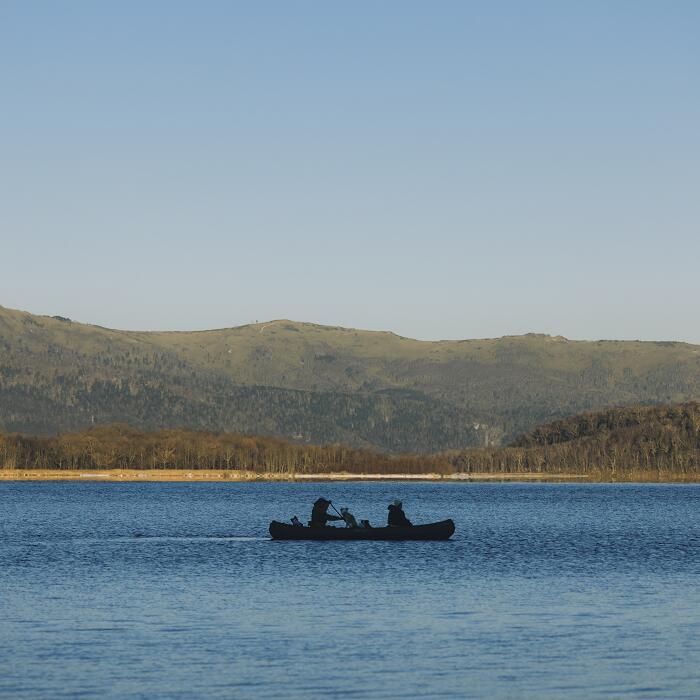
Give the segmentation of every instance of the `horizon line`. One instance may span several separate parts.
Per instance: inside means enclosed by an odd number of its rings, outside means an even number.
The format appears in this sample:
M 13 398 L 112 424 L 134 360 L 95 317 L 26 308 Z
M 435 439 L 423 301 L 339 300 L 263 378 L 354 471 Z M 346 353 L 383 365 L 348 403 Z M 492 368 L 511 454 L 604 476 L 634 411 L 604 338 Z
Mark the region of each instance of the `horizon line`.
M 243 324 L 210 328 L 183 330 L 174 329 L 158 330 L 139 330 L 106 326 L 100 324 L 81 321 L 67 316 L 35 313 L 21 309 L 10 308 L 0 304 L 0 310 L 52 320 L 62 323 L 68 322 L 83 326 L 120 333 L 141 334 L 161 334 L 170 333 L 175 334 L 210 333 L 239 330 L 251 327 L 261 327 L 258 332 L 263 333 L 266 326 L 282 323 L 289 323 L 304 326 L 313 326 L 328 330 L 333 330 L 390 335 L 402 340 L 424 343 L 446 343 L 495 341 L 511 338 L 521 339 L 531 337 L 549 338 L 556 342 L 579 343 L 595 343 L 606 342 L 672 344 L 696 346 L 700 344 L 682 340 L 653 340 L 609 338 L 570 338 L 563 335 L 536 331 L 530 331 L 522 333 L 507 333 L 500 336 L 468 338 L 461 337 L 428 339 L 405 336 L 387 329 L 371 329 L 290 319 L 282 318 L 260 321 L 256 320 Z

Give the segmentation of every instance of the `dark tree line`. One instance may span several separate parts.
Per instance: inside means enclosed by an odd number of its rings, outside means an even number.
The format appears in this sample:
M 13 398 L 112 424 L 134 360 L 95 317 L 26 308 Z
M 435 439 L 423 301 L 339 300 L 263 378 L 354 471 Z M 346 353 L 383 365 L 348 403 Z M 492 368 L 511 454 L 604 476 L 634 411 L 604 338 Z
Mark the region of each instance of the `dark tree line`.
M 373 474 L 392 473 L 513 473 L 530 472 L 550 474 L 575 473 L 611 478 L 633 478 L 635 474 L 666 473 L 692 478 L 700 477 L 700 404 L 694 402 L 670 406 L 621 408 L 585 414 L 547 424 L 521 437 L 508 448 L 476 448 L 425 455 L 407 453 L 389 454 L 367 449 L 355 449 L 340 445 L 301 445 L 275 438 L 188 430 L 169 430 L 146 432 L 122 425 L 105 426 L 78 433 L 68 433 L 53 437 L 33 437 L 21 435 L 0 435 L 0 469 L 182 469 L 241 470 L 260 473 L 301 474 L 340 472 Z
M 77 470 L 86 469 L 176 469 L 239 470 L 262 473 L 325 473 L 343 471 L 358 473 L 422 473 L 428 464 L 440 462 L 447 468 L 447 462 L 433 457 L 426 458 L 418 455 L 391 455 L 370 450 L 353 449 L 342 445 L 301 445 L 275 438 L 225 433 L 179 430 L 145 432 L 121 425 L 99 427 L 79 433 L 69 433 L 54 437 L 34 437 L 18 435 L 0 435 L 0 468 Z
M 467 450 L 454 455 L 451 462 L 458 471 L 485 471 L 561 473 L 569 472 L 596 475 L 607 477 L 633 478 L 635 474 L 666 473 L 700 478 L 700 404 L 695 401 L 683 404 L 665 406 L 617 408 L 583 414 L 544 425 L 518 439 L 509 447 L 490 450 Z

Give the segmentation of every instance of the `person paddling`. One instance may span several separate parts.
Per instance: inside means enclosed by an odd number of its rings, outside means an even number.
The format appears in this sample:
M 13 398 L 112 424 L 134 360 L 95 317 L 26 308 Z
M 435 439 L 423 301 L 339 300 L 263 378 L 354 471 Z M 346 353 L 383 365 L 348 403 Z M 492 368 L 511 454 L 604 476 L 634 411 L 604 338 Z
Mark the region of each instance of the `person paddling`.
M 388 506 L 388 526 L 403 527 L 409 527 L 413 525 L 407 518 L 402 508 L 402 502 L 398 499 Z
M 326 525 L 328 521 L 334 521 L 343 520 L 343 517 L 331 515 L 327 512 L 328 508 L 331 504 L 331 501 L 323 498 L 318 498 L 314 503 L 309 526 L 314 527 Z

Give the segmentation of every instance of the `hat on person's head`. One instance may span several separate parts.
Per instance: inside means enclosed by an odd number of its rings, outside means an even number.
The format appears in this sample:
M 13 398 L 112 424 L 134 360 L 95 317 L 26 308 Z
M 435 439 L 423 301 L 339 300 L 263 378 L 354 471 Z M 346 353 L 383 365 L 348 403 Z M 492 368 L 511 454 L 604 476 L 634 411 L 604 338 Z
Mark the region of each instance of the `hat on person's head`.
M 348 512 L 348 507 L 341 507 L 340 510 L 341 514 L 342 513 Z
M 329 504 L 332 502 L 322 497 L 320 497 L 315 501 L 314 505 L 324 504 Z

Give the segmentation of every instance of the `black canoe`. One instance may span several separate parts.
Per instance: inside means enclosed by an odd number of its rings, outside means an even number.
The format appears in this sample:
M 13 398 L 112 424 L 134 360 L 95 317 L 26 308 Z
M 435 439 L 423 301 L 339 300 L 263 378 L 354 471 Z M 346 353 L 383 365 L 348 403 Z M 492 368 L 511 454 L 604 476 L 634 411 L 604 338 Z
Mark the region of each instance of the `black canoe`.
M 440 522 L 409 527 L 346 528 L 329 526 L 321 527 L 301 527 L 275 521 L 271 522 L 269 531 L 272 538 L 278 540 L 319 540 L 323 541 L 350 540 L 446 540 L 450 538 L 455 530 L 454 522 L 450 519 Z

